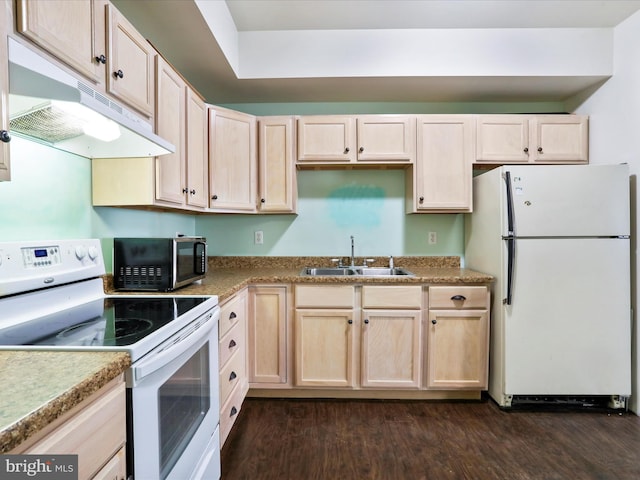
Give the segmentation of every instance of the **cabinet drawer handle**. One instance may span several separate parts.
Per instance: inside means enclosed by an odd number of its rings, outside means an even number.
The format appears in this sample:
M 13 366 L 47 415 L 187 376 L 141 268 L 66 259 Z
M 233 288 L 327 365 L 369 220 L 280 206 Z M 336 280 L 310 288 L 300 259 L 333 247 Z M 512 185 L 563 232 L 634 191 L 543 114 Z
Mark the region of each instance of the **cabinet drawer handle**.
M 237 378 L 237 374 L 233 371 L 230 373 L 229 380 L 230 381 L 232 381 L 236 379 Z
M 451 300 L 456 301 L 465 301 L 466 299 L 467 298 L 462 295 L 455 295 L 451 297 Z
M 122 70 L 117 70 L 119 71 L 114 72 L 114 77 L 122 79 L 124 76 L 124 74 Z
M 231 349 L 237 345 L 235 341 L 235 340 L 231 339 L 229 343 L 229 347 L 227 348 Z
M 232 311 L 229 316 L 229 319 L 232 320 L 236 318 L 237 317 L 236 313 Z
M 230 411 L 230 413 L 229 417 L 232 417 L 238 413 L 237 407 L 233 406 Z

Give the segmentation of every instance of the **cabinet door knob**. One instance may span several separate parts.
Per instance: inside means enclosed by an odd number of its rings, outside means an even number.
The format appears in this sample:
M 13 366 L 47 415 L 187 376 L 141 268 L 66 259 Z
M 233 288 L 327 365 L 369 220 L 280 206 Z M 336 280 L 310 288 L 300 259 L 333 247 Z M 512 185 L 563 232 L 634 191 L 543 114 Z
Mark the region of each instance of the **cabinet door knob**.
M 232 320 L 236 318 L 237 317 L 236 313 L 232 311 L 229 316 L 229 319 Z
M 211 198 L 214 200 L 217 200 L 218 198 L 218 196 L 217 195 L 213 195 Z
M 419 198 L 419 202 L 421 205 L 424 201 L 424 197 L 422 196 L 420 197 Z
M 237 374 L 233 371 L 230 373 L 229 380 L 230 381 L 232 381 L 237 378 Z
M 528 154 L 529 150 L 528 147 L 525 147 L 523 151 Z
M 365 317 L 364 322 L 365 324 L 369 324 L 369 319 L 366 319 Z
M 353 324 L 353 320 L 352 319 L 348 319 L 348 324 Z
M 347 146 L 345 149 L 345 153 L 349 153 L 350 150 Z
M 431 322 L 434 326 L 435 325 L 437 324 L 437 320 L 436 319 L 432 319 Z
M 114 72 L 114 76 L 121 79 L 124 77 L 124 74 L 122 70 L 117 70 L 119 71 Z
M 542 147 L 538 147 L 537 151 L 540 153 L 544 152 L 543 151 L 543 148 Z
M 192 195 L 195 195 L 196 194 L 196 190 L 194 189 L 193 189 L 188 192 Z
M 360 147 L 359 150 L 360 153 L 364 152 L 364 147 Z
M 466 297 L 462 295 L 455 295 L 451 297 L 451 300 L 456 301 L 462 301 L 466 300 Z
M 231 339 L 229 343 L 229 347 L 227 348 L 231 349 L 237 345 L 235 341 L 235 340 Z
M 8 131 L 6 130 L 0 130 L 0 141 L 2 141 L 4 143 L 9 143 L 11 139 L 11 137 Z
M 187 193 L 188 191 L 188 187 L 187 189 L 186 187 L 182 189 L 182 193 Z
M 95 57 L 95 59 L 98 63 L 102 64 L 106 64 L 107 59 L 105 55 L 103 54 L 100 55 Z
M 261 198 L 260 202 L 264 204 L 265 202 L 266 204 L 266 199 L 265 198 Z
M 232 417 L 238 413 L 237 407 L 233 406 L 230 411 L 230 415 L 228 416 Z

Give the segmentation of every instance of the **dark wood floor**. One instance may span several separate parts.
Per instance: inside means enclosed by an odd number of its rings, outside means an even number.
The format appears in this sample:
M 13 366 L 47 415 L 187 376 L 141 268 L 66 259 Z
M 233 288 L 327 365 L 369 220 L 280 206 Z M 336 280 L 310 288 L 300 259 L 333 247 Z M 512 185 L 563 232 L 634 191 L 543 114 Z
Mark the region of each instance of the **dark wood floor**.
M 565 411 L 561 412 L 503 411 L 491 400 L 476 402 L 433 402 L 247 399 L 236 423 L 222 450 L 222 480 L 326 480 L 375 479 L 404 480 L 488 479 L 531 480 L 640 479 L 640 418 L 631 413 L 620 414 L 603 411 Z

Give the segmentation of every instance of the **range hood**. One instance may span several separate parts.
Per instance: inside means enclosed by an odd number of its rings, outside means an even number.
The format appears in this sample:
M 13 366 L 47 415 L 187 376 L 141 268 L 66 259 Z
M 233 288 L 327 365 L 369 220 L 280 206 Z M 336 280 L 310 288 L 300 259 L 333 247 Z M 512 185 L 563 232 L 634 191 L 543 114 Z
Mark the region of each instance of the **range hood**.
M 176 147 L 154 133 L 151 125 L 134 112 L 118 104 L 74 77 L 24 45 L 8 37 L 9 61 L 9 104 L 10 130 L 12 134 L 34 140 L 49 146 L 85 157 L 96 158 L 149 157 L 173 153 Z

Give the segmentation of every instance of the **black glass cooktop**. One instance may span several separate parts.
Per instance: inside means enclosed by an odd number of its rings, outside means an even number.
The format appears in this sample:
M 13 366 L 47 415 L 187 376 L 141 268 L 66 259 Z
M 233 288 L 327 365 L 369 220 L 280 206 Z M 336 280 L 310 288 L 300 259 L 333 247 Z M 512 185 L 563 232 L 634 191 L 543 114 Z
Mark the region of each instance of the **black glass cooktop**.
M 206 301 L 206 297 L 167 297 L 157 298 L 127 297 L 101 299 L 49 315 L 15 326 L 0 331 L 0 345 L 74 346 L 118 347 L 132 345 L 148 335 L 168 324 L 198 305 Z

